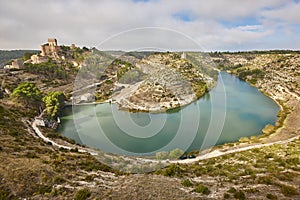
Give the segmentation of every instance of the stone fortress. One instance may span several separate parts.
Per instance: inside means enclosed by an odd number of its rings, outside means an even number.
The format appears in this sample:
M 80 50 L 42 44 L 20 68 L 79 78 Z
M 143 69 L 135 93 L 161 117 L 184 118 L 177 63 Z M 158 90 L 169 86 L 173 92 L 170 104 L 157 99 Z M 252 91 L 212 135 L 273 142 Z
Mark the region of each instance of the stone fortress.
M 32 55 L 30 60 L 25 62 L 31 62 L 32 64 L 36 64 L 40 63 L 45 62 L 50 58 L 56 59 L 60 57 L 61 50 L 60 46 L 57 45 L 57 40 L 54 38 L 48 38 L 48 43 L 41 45 L 41 53 L 39 54 Z
M 43 56 L 54 57 L 58 57 L 58 55 L 61 51 L 60 45 L 59 47 L 57 44 L 57 40 L 54 38 L 49 38 L 48 41 L 48 43 L 41 45 L 41 51 L 40 55 Z

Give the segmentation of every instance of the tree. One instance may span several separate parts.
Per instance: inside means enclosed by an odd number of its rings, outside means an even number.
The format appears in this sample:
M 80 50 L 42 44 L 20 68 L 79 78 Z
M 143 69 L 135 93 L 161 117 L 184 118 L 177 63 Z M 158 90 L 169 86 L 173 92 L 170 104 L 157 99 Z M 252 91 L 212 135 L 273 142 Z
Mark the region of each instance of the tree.
M 24 60 L 22 61 L 26 61 L 32 58 L 31 57 L 31 56 L 37 53 L 33 52 L 25 52 L 22 59 Z
M 42 93 L 37 87 L 35 83 L 27 82 L 25 82 L 18 85 L 17 88 L 15 88 L 10 96 L 13 100 L 20 102 L 25 103 L 26 106 L 30 105 L 35 104 L 35 105 L 40 103 L 42 97 Z
M 168 152 L 164 151 L 160 151 L 162 152 L 157 152 L 156 155 L 156 159 L 161 160 L 167 159 L 168 157 Z
M 173 150 L 169 153 L 169 157 L 172 159 L 177 159 L 184 154 L 184 151 L 180 150 L 182 149 L 177 148 Z
M 42 99 L 46 106 L 46 111 L 49 117 L 51 118 L 55 118 L 59 113 L 63 106 L 64 102 L 66 98 L 63 92 L 57 91 L 53 92 L 51 92 Z

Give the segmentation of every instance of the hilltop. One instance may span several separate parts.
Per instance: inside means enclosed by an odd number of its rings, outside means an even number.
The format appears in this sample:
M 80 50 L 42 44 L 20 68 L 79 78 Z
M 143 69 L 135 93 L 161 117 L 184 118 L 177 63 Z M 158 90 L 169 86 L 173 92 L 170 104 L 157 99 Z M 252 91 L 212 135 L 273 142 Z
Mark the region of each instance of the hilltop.
M 120 54 L 117 58 L 104 52 L 94 49 L 92 53 L 87 55 L 81 66 L 76 82 L 75 91 L 73 94 L 73 99 L 77 103 L 81 102 L 81 96 L 88 95 L 91 97 L 88 102 L 94 101 L 99 102 L 105 101 L 110 102 L 117 103 L 120 109 L 134 111 L 159 112 L 185 105 L 190 103 L 201 97 L 211 88 L 215 85 L 217 70 L 207 63 L 205 67 L 199 67 L 199 62 L 195 64 L 187 59 L 181 57 L 180 53 L 162 52 L 128 53 Z M 205 71 L 206 68 L 211 68 L 211 71 Z M 202 65 L 205 65 L 204 59 Z

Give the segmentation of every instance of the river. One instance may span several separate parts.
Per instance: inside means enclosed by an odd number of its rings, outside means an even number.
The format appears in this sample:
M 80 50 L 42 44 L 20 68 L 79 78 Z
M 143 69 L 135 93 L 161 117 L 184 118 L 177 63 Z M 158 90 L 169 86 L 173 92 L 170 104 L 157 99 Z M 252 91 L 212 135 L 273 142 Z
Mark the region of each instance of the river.
M 278 105 L 270 98 L 261 93 L 258 89 L 251 86 L 247 83 L 225 72 L 220 72 L 218 80 L 217 86 L 200 99 L 184 107 L 169 111 L 165 113 L 131 113 L 119 110 L 115 104 L 106 103 L 94 105 L 87 105 L 67 107 L 63 110 L 61 118 L 61 124 L 58 131 L 65 136 L 72 139 L 81 144 L 100 149 L 105 152 L 127 155 L 153 155 L 157 152 L 162 151 L 170 151 L 177 148 L 187 151 L 202 149 L 217 145 L 235 141 L 242 137 L 247 137 L 260 134 L 262 129 L 268 124 L 275 124 L 277 117 L 277 113 L 280 109 Z

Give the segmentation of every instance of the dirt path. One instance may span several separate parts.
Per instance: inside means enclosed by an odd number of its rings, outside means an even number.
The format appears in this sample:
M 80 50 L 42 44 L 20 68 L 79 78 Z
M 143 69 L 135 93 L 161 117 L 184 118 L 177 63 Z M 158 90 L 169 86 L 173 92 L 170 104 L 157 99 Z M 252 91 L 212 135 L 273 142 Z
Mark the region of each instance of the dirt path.
M 73 148 L 72 147 L 59 144 L 48 138 L 44 136 L 42 132 L 39 129 L 36 123 L 36 122 L 35 120 L 32 124 L 32 127 L 35 132 L 38 136 L 39 137 L 45 142 L 48 143 L 52 143 L 53 146 L 55 146 L 59 148 L 63 148 L 68 150 L 75 149 Z M 95 151 L 85 149 L 81 148 L 78 148 L 78 152 L 85 153 L 90 153 L 92 155 L 97 155 L 99 154 Z
M 236 149 L 232 149 L 227 151 L 218 150 L 214 150 L 210 152 L 203 155 L 197 156 L 196 158 L 183 160 L 169 161 L 172 163 L 188 164 L 191 163 L 202 160 L 204 160 L 221 156 L 232 153 L 240 152 L 249 150 L 251 149 L 264 147 L 269 146 L 276 144 L 285 144 L 290 142 L 300 137 L 300 135 L 298 135 L 296 136 L 282 141 L 278 141 L 264 144 L 254 144 L 250 146 L 242 147 Z

